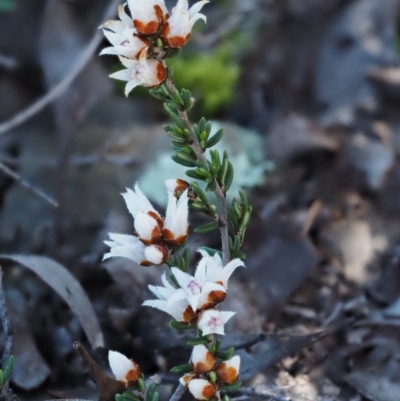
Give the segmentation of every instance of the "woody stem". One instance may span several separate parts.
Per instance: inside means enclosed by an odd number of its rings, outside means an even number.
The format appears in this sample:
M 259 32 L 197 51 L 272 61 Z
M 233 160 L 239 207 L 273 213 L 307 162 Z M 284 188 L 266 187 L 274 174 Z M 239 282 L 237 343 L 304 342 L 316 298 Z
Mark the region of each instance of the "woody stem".
M 221 236 L 222 260 L 224 266 L 229 263 L 230 259 L 229 241 L 228 226 L 227 211 L 226 198 L 224 189 L 215 177 L 214 180 L 216 187 L 214 191 L 215 195 L 216 195 L 219 207 L 219 222 L 218 220 Z M 204 151 L 200 146 L 197 138 L 194 132 L 186 111 L 184 110 L 178 110 L 178 114 L 185 127 L 191 134 L 192 142 L 190 145 L 198 160 L 204 163 L 204 165 L 209 170 L 209 166 Z M 166 81 L 166 85 L 171 95 L 175 90 L 175 85 L 171 77 L 168 77 Z

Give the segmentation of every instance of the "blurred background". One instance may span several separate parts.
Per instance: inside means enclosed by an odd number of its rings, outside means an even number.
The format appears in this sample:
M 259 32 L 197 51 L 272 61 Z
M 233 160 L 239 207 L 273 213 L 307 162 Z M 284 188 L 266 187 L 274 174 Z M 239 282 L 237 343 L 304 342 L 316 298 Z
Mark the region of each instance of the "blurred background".
M 255 210 L 244 247 L 247 267 L 233 277 L 224 309 L 239 311 L 230 324 L 225 346 L 237 345 L 242 357 L 242 377 L 250 387 L 294 400 L 343 400 L 400 401 L 400 0 L 213 0 L 203 8 L 209 23 L 197 22 L 191 40 L 178 58 L 171 60 L 177 85 L 191 90 L 197 101 L 189 114 L 193 122 L 204 116 L 226 131 L 221 147 L 231 152 L 236 175 L 231 197 L 244 187 Z M 117 0 L 0 0 L 0 248 L 2 254 L 44 255 L 62 264 L 82 286 L 98 318 L 106 349 L 115 349 L 137 360 L 146 374 L 160 373 L 165 381 L 161 394 L 166 400 L 178 379 L 167 370 L 187 360 L 190 350 L 176 332 L 166 327 L 168 319 L 160 312 L 139 307 L 142 301 L 151 297 L 146 284 L 159 283 L 161 268 L 139 268 L 128 260 L 118 259 L 101 264 L 108 232 L 133 233 L 133 223 L 119 194 L 137 182 L 161 211 L 167 202 L 163 181 L 168 178 L 185 178 L 184 170 L 172 165 L 168 138 L 161 126 L 167 122 L 161 103 L 149 96 L 145 88 L 136 89 L 127 100 L 123 94 L 123 83 L 108 79 L 109 74 L 121 68 L 116 58 L 97 55 L 106 44 L 97 26 L 116 15 Z M 13 355 L 17 359 L 11 382 L 19 399 L 28 401 L 62 398 L 96 399 L 96 388 L 87 369 L 74 352 L 71 343 L 80 339 L 107 372 L 106 351 L 89 342 L 78 317 L 59 295 L 39 278 L 54 274 L 50 267 L 35 273 L 15 262 L 3 261 L 4 287 L 14 331 Z M 194 267 L 197 260 L 196 249 L 201 245 L 219 247 L 217 233 L 205 236 L 194 234 L 188 238 Z M 191 215 L 191 227 L 207 221 L 200 215 Z M 31 190 L 42 190 L 52 199 L 44 199 Z M 241 397 L 273 399 L 253 393 Z

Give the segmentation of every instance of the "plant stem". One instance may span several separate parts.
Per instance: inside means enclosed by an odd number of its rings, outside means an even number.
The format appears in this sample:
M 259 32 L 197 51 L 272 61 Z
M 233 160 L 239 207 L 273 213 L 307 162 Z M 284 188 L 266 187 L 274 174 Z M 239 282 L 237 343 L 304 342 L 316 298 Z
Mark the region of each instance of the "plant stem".
M 216 185 L 215 194 L 217 198 L 219 206 L 219 224 L 221 236 L 222 260 L 224 266 L 229 263 L 230 259 L 229 242 L 228 226 L 227 213 L 227 209 L 225 193 L 223 189 L 216 178 L 213 179 Z M 178 110 L 179 117 L 188 131 L 191 133 L 192 141 L 190 145 L 196 156 L 208 169 L 208 163 L 205 155 L 199 144 L 196 136 L 193 130 L 186 111 L 182 110 Z M 166 82 L 167 87 L 171 94 L 174 93 L 175 85 L 171 77 L 168 77 Z

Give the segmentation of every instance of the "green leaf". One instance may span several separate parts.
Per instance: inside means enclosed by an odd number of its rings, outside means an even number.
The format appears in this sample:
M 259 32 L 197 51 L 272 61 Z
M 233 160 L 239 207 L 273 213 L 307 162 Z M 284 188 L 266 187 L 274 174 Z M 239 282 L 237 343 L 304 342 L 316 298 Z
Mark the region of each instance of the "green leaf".
M 3 388 L 4 384 L 5 386 L 6 380 L 4 380 L 4 377 L 3 372 L 0 368 L 0 389 Z
M 206 143 L 206 148 L 210 148 L 214 146 L 222 139 L 223 135 L 223 129 L 221 129 L 217 131 L 217 133 L 212 136 Z
M 2 378 L 3 385 L 9 380 L 14 364 L 14 356 L 11 355 L 8 360 L 3 370 L 3 380 Z
M 231 385 L 227 385 L 222 387 L 221 390 L 228 392 L 230 391 L 234 391 L 240 388 L 242 384 L 242 382 L 237 382 Z
M 232 347 L 225 351 L 220 351 L 215 355 L 219 358 L 223 360 L 227 360 L 232 358 L 234 353 L 234 348 Z
M 183 374 L 191 372 L 193 369 L 191 364 L 183 364 L 185 365 L 180 365 L 172 368 L 171 371 L 171 372 L 181 374 Z
M 215 175 L 220 170 L 221 166 L 221 161 L 219 153 L 217 150 L 210 150 L 210 154 L 212 163 L 212 166 L 215 171 Z
M 216 187 L 216 184 L 214 179 L 213 181 L 208 184 L 206 188 L 207 193 L 208 192 L 212 192 L 215 191 Z
M 187 341 L 187 345 L 193 346 L 200 345 L 204 345 L 208 343 L 208 340 L 204 337 L 200 337 L 202 338 L 198 338 L 190 340 Z
M 141 393 L 142 392 L 143 392 L 145 388 L 145 382 L 143 378 L 139 378 L 138 381 L 138 387 Z
M 205 118 L 206 117 L 202 117 L 199 122 L 199 125 L 198 123 L 200 133 L 206 130 L 206 126 L 207 122 Z
M 181 48 L 177 48 L 179 49 L 174 49 L 168 52 L 168 54 L 166 58 L 169 59 L 177 57 L 180 53 L 181 52 Z
M 245 230 L 250 220 L 251 215 L 252 211 L 252 207 L 249 207 L 249 208 L 243 215 L 238 227 L 238 230 L 241 231 Z
M 199 180 L 203 181 L 204 179 L 204 177 L 196 172 L 195 170 L 187 170 L 185 173 L 188 177 Z
M 192 325 L 190 325 L 176 321 L 177 320 L 172 320 L 169 322 L 169 326 L 172 328 L 179 330 L 187 330 L 196 329 L 197 327 L 197 325 L 196 324 Z
M 159 90 L 157 89 L 150 89 L 149 92 L 149 94 L 153 97 L 158 100 L 163 101 L 167 100 L 167 98 L 165 94 Z
M 124 401 L 124 397 L 120 394 L 116 394 L 115 397 L 115 401 Z
M 152 401 L 158 401 L 159 397 L 159 396 L 158 392 L 155 392 L 152 398 Z
M 186 157 L 184 158 L 180 157 L 181 153 L 179 156 L 177 154 L 171 157 L 174 162 L 175 160 L 175 163 L 182 165 L 186 167 L 195 167 L 196 165 L 194 162 L 189 159 L 189 161 Z M 186 155 L 190 157 L 189 155 L 185 154 Z
M 165 103 L 164 104 L 164 108 L 167 113 L 169 116 L 179 128 L 184 129 L 185 127 L 184 123 L 176 112 L 171 106 L 171 104 Z
M 140 401 L 140 399 L 138 395 L 134 394 L 133 393 L 129 391 L 125 391 L 122 395 L 124 399 L 124 401 L 130 401 L 128 400 L 136 401 Z
M 156 389 L 156 385 L 153 381 L 148 387 L 146 393 L 145 400 L 148 401 L 153 401 L 153 397 L 155 393 Z
M 202 201 L 203 203 L 207 204 L 208 202 L 207 196 L 204 193 L 196 182 L 193 182 L 190 184 L 192 188 L 196 194 Z
M 223 183 L 225 186 L 225 192 L 227 192 L 230 188 L 233 181 L 234 173 L 233 165 L 229 162 L 228 163 L 228 168 L 224 183 Z
M 211 222 L 206 224 L 195 228 L 194 231 L 194 232 L 199 233 L 206 233 L 214 230 L 219 228 L 219 226 L 218 222 Z

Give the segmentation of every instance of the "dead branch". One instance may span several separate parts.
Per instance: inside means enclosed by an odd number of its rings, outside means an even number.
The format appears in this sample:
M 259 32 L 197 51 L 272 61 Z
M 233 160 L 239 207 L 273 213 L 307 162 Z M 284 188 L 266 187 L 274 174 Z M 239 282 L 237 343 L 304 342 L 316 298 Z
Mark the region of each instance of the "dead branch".
M 10 177 L 15 180 L 21 185 L 50 204 L 55 207 L 58 207 L 58 202 L 54 199 L 48 195 L 42 190 L 36 187 L 29 183 L 25 180 L 18 174 L 12 170 L 7 167 L 7 166 L 0 162 L 0 170 Z

